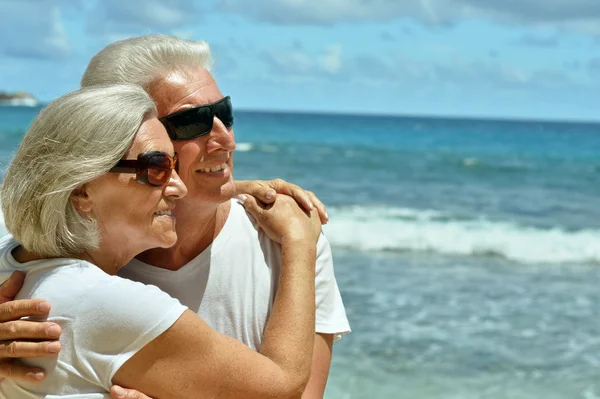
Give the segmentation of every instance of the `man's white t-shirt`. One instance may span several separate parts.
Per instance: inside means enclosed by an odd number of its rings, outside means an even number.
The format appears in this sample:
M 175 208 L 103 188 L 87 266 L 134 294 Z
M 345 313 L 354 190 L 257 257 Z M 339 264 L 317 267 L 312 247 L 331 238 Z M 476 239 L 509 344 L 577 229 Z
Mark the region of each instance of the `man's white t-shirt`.
M 52 307 L 47 320 L 59 324 L 63 331 L 60 340 L 62 347 L 58 357 L 22 359 L 27 365 L 44 368 L 47 372 L 47 377 L 42 383 L 34 384 L 8 379 L 0 383 L 0 399 L 98 399 L 111 398 L 107 393 L 112 385 L 112 378 L 121 366 L 141 349 L 173 325 L 187 308 L 158 288 L 107 274 L 95 265 L 84 261 L 71 259 L 55 259 L 18 263 L 10 252 L 19 245 L 10 235 L 0 240 L 0 283 L 4 281 L 17 269 L 28 273 L 25 282 L 16 299 L 41 298 L 48 300 Z
M 135 259 L 119 271 L 119 276 L 158 287 L 198 314 L 215 330 L 239 340 L 255 350 L 260 350 L 263 333 L 276 295 L 281 263 L 281 246 L 268 238 L 237 201 L 232 200 L 230 213 L 223 228 L 211 245 L 194 259 L 175 272 L 146 264 Z M 321 235 L 317 247 L 316 278 L 316 332 L 339 336 L 350 331 L 344 307 L 334 274 L 331 250 L 325 235 Z

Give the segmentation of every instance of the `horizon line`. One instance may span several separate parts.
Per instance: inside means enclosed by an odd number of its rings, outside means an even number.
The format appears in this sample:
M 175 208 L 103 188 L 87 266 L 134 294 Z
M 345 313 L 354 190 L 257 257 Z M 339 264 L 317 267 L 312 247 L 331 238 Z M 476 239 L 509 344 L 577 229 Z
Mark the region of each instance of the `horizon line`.
M 437 119 L 494 122 L 550 123 L 600 125 L 600 119 L 556 118 L 532 117 L 481 115 L 456 115 L 438 114 L 416 113 L 403 113 L 381 112 L 376 111 L 370 112 L 339 111 L 329 110 L 303 110 L 281 109 L 269 109 L 247 108 L 236 108 L 236 112 L 272 114 L 324 115 L 362 117 L 418 118 L 423 119 Z M 33 108 L 43 107 L 52 101 L 40 101 Z M 27 106 L 16 106 L 0 104 L 0 107 L 29 107 Z
M 362 116 L 367 117 L 413 118 L 430 119 L 444 119 L 455 120 L 478 121 L 501 122 L 551 123 L 580 124 L 600 125 L 600 119 L 586 119 L 550 118 L 546 119 L 542 117 L 495 116 L 491 115 L 454 115 L 436 114 L 416 113 L 412 114 L 408 113 L 368 112 L 338 111 L 300 110 L 273 109 L 269 110 L 265 109 L 237 108 L 235 112 L 278 114 L 322 115 L 349 116 L 358 117 Z

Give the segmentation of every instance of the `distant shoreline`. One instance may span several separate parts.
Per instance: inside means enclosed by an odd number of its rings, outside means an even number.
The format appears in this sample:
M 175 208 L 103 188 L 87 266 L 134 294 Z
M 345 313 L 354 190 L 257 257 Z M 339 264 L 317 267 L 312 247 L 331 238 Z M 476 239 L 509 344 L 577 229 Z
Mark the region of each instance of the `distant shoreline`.
M 19 92 L 9 93 L 0 91 L 0 105 L 11 106 L 27 106 L 31 107 L 39 105 L 37 99 L 31 94 L 27 92 Z

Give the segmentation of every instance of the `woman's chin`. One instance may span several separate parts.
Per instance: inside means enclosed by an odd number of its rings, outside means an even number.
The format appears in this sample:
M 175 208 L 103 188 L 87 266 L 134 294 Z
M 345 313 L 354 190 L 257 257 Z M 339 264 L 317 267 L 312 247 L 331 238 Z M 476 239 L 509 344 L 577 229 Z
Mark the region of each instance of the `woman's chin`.
M 166 228 L 154 228 L 153 231 L 149 232 L 151 234 L 146 234 L 145 245 L 151 245 L 151 248 L 147 249 L 160 248 L 169 248 L 173 246 L 177 241 L 177 235 L 176 231 L 172 228 Z
M 176 244 L 177 238 L 177 234 L 175 228 L 175 217 L 164 216 L 156 217 L 153 224 L 153 231 L 150 233 L 156 238 L 155 242 L 156 242 L 155 248 L 167 248 L 171 247 Z
M 173 246 L 177 241 L 177 235 L 175 231 L 173 231 L 164 236 L 164 244 L 160 247 L 165 248 L 169 248 Z

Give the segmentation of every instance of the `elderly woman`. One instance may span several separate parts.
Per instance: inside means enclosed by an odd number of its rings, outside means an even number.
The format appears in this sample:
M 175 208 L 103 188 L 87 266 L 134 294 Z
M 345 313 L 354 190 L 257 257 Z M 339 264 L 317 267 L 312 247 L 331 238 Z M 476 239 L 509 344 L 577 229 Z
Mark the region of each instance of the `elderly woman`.
M 262 220 L 265 231 L 282 245 L 281 280 L 260 353 L 211 329 L 199 316 L 156 288 L 115 276 L 117 271 L 139 253 L 154 247 L 171 247 L 177 239 L 172 211 L 187 191 L 177 174 L 177 155 L 162 124 L 157 119 L 154 103 L 141 88 L 129 84 L 83 89 L 60 98 L 46 107 L 32 124 L 6 173 L 1 198 L 7 228 L 12 235 L 0 241 L 0 274 L 5 278 L 15 270 L 26 271 L 27 277 L 18 298 L 43 297 L 52 302 L 49 320 L 61 325 L 61 350 L 58 358 L 31 358 L 26 363 L 47 370 L 46 380 L 38 384 L 8 380 L 0 384 L 0 398 L 104 398 L 113 383 L 143 391 L 156 398 L 175 399 L 205 397 L 282 398 L 299 396 L 309 376 L 315 324 L 314 263 L 320 224 L 316 211 L 307 216 L 292 200 L 278 200 L 269 210 L 260 208 L 249 198 L 245 204 Z

